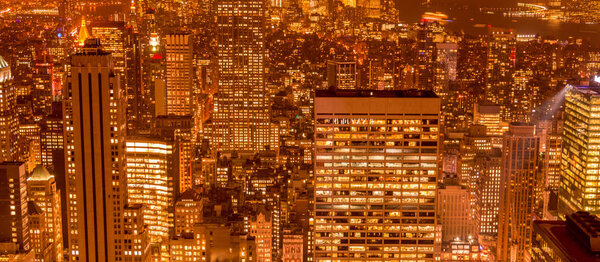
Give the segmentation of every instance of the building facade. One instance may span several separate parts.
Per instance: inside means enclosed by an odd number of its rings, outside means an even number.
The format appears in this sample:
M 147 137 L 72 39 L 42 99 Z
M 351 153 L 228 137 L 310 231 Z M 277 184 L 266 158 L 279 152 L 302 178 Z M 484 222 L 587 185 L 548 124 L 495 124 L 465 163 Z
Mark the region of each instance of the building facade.
M 269 142 L 270 114 L 265 82 L 265 45 L 264 41 L 265 13 L 265 2 L 258 0 L 241 1 L 233 0 L 217 0 L 218 51 L 219 89 L 214 98 L 213 125 L 213 140 L 211 144 L 215 146 L 218 151 L 240 151 L 253 152 L 265 150 Z
M 68 206 L 70 260 L 101 261 L 117 261 L 123 259 L 123 209 L 126 203 L 126 185 L 124 144 L 126 127 L 124 107 L 124 91 L 121 87 L 118 75 L 115 71 L 111 54 L 102 50 L 98 39 L 87 39 L 81 53 L 71 56 L 70 71 L 67 77 L 63 101 L 63 112 L 65 128 L 65 153 Z
M 368 90 L 352 91 L 317 91 L 315 101 L 315 164 L 314 247 L 315 261 L 371 259 L 398 259 L 434 261 L 434 253 L 438 167 L 437 162 L 440 107 L 440 100 L 432 91 L 380 91 Z

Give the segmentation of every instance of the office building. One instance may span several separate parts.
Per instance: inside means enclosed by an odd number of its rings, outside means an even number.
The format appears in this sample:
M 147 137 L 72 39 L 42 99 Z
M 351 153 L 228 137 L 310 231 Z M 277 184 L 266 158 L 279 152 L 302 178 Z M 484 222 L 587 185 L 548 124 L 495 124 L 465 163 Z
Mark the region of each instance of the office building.
M 123 252 L 123 261 L 130 262 L 140 262 L 149 261 L 150 255 L 150 244 L 148 232 L 148 228 L 145 222 L 144 206 L 140 204 L 132 204 L 134 205 L 129 205 L 124 208 L 123 217 L 123 241 L 124 245 Z
M 327 61 L 327 87 L 335 87 L 338 89 L 356 89 L 358 82 L 358 74 L 356 62 L 352 61 L 331 61 Z
M 49 116 L 44 119 L 41 124 L 40 134 L 41 164 L 54 170 L 54 166 L 58 164 L 56 161 L 55 156 L 65 154 L 63 153 L 64 147 L 64 140 L 63 121 L 62 116 L 59 115 L 55 116 Z
M 449 243 L 453 241 L 467 241 L 472 235 L 473 228 L 471 212 L 470 194 L 467 187 L 459 185 L 456 180 L 449 179 L 438 189 L 438 205 L 439 223 L 442 228 L 442 243 Z
M 477 181 L 474 188 L 476 198 L 474 202 L 475 219 L 476 227 L 475 231 L 481 236 L 496 237 L 498 230 L 498 217 L 500 198 L 502 155 L 501 149 L 495 148 L 488 154 L 481 154 L 475 157 L 475 169 L 477 173 Z
M 175 235 L 180 235 L 186 233 L 192 233 L 194 225 L 203 221 L 203 201 L 201 195 L 193 189 L 189 189 L 183 193 L 180 198 L 176 201 L 174 209 L 175 217 Z
M 168 34 L 165 41 L 166 69 L 165 108 L 166 115 L 192 115 L 193 80 L 193 61 L 192 36 L 189 34 Z
M 265 150 L 269 144 L 270 121 L 269 106 L 265 81 L 265 45 L 264 41 L 265 19 L 265 1 L 251 0 L 242 2 L 233 0 L 218 0 L 217 4 L 218 50 L 218 91 L 214 98 L 213 125 L 213 138 L 211 143 L 219 151 L 255 152 Z
M 507 108 L 510 102 L 508 93 L 513 85 L 513 75 L 515 70 L 516 50 L 516 36 L 512 30 L 507 30 L 499 28 L 490 28 L 489 40 L 488 43 L 485 98 L 491 103 L 499 105 L 501 109 L 502 120 L 510 120 Z
M 46 215 L 33 201 L 28 201 L 28 214 L 27 214 L 29 223 L 28 227 L 30 231 L 29 238 L 30 236 L 30 246 L 31 250 L 34 254 L 36 261 L 52 261 L 57 257 L 53 257 L 53 253 L 52 246 L 49 242 L 48 234 L 46 224 Z
M 174 160 L 174 151 L 172 143 L 163 141 L 159 139 L 150 137 L 128 137 L 126 143 L 127 183 L 128 203 L 131 205 L 140 204 L 145 207 L 142 211 L 144 218 L 144 222 L 147 226 L 148 235 L 151 242 L 161 242 L 168 239 L 169 235 L 169 228 L 173 228 L 173 212 L 171 207 L 174 203 L 174 189 L 177 185 L 177 178 L 174 171 L 177 167 Z
M 154 119 L 154 125 L 153 134 L 172 143 L 175 151 L 174 153 L 176 157 L 174 164 L 177 168 L 174 172 L 177 172 L 176 186 L 174 194 L 175 198 L 177 198 L 181 192 L 185 192 L 187 189 L 192 187 L 191 161 L 192 157 L 192 140 L 193 120 L 191 116 L 174 116 L 159 116 Z
M 57 187 L 55 177 L 42 165 L 36 166 L 31 175 L 27 180 L 27 184 L 28 200 L 34 204 L 41 213 L 37 218 L 44 217 L 39 221 L 41 222 L 40 229 L 44 231 L 45 236 L 40 241 L 46 245 L 40 245 L 40 250 L 49 246 L 49 253 L 52 260 L 43 260 L 46 261 L 63 261 L 63 236 L 61 206 L 61 196 L 60 191 Z M 42 252 L 36 251 L 36 257 Z
M 422 90 L 433 90 L 435 82 L 436 54 L 436 44 L 434 41 L 434 34 L 433 29 L 434 23 L 426 21 L 424 21 L 418 24 L 417 32 L 417 72 L 418 76 L 417 81 L 418 88 Z
M 322 90 L 315 93 L 315 157 L 314 252 L 316 261 L 380 259 L 396 259 L 434 261 L 434 253 L 438 167 L 438 144 L 440 108 L 440 99 L 431 91 L 406 90 L 402 91 L 348 90 Z
M 119 75 L 122 88 L 124 90 L 126 103 L 126 113 L 128 127 L 133 128 L 140 117 L 139 107 L 142 99 L 141 94 L 142 85 L 141 82 L 141 59 L 139 56 L 139 35 L 134 33 L 131 28 L 127 26 L 125 22 L 121 21 L 95 21 L 90 24 L 92 37 L 99 39 L 104 50 L 112 54 L 115 73 Z
M 251 217 L 249 220 L 249 227 L 247 233 L 255 239 L 256 251 L 256 257 L 257 261 L 264 262 L 269 262 L 274 261 L 273 257 L 274 233 L 274 222 L 270 212 L 261 212 L 256 215 Z
M 435 83 L 434 90 L 440 97 L 444 97 L 448 95 L 449 88 L 450 84 L 457 80 L 457 71 L 458 47 L 457 43 L 437 43 L 435 48 L 436 52 Z
M 28 174 L 25 163 L 21 162 L 2 162 L 0 165 L 0 222 L 0 243 L 13 244 L 18 251 L 25 251 L 30 250 L 29 223 L 28 218 L 27 189 L 26 178 Z
M 71 56 L 70 69 L 64 89 L 63 108 L 65 135 L 65 151 L 69 231 L 69 256 L 71 260 L 100 261 L 123 261 L 123 209 L 126 204 L 125 145 L 125 137 L 126 125 L 124 111 L 124 93 L 119 80 L 120 76 L 115 72 L 111 54 L 102 50 L 98 39 L 87 39 L 81 52 Z
M 558 262 L 579 261 L 596 262 L 600 261 L 598 254 L 600 250 L 599 234 L 600 220 L 598 217 L 587 212 L 580 211 L 566 216 L 566 221 L 550 221 L 538 220 L 533 222 L 533 244 L 531 252 L 528 255 L 529 261 L 536 262 L 554 261 Z
M 539 137 L 536 133 L 535 126 L 524 124 L 511 124 L 504 138 L 500 185 L 500 199 L 498 229 L 497 253 L 496 257 L 499 261 L 522 260 L 531 247 L 532 225 L 534 218 L 535 200 L 539 172 L 538 169 Z
M 600 153 L 597 149 L 600 142 L 596 137 L 600 136 L 600 132 L 591 124 L 600 121 L 600 94 L 597 88 L 574 87 L 566 93 L 564 120 L 562 138 L 562 155 L 558 206 L 559 216 L 563 217 L 576 211 L 586 211 L 592 213 L 600 212 L 600 203 L 597 190 L 600 186 L 598 165 L 596 156 Z
M 502 121 L 502 107 L 498 105 L 488 104 L 475 104 L 473 123 L 486 126 L 487 130 L 487 135 L 492 137 L 492 141 L 493 147 L 500 148 L 502 147 L 502 137 L 504 133 L 508 130 L 508 122 Z
M 17 153 L 18 119 L 16 116 L 16 102 L 17 96 L 15 87 L 13 83 L 13 76 L 9 65 L 1 55 L 0 57 L 0 161 L 13 161 L 17 160 Z

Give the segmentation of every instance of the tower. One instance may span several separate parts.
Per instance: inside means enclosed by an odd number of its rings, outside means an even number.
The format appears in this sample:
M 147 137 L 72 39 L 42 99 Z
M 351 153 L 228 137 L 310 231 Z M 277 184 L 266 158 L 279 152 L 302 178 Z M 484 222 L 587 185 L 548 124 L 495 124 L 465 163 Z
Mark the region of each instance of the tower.
M 166 36 L 166 94 L 165 99 L 167 115 L 192 115 L 193 75 L 193 66 L 192 37 L 188 34 L 170 34 Z
M 597 199 L 598 161 L 597 157 L 600 153 L 598 146 L 600 142 L 596 138 L 600 133 L 595 127 L 594 123 L 600 121 L 599 113 L 600 107 L 600 94 L 597 88 L 579 87 L 574 87 L 566 93 L 564 120 L 562 132 L 562 154 L 559 191 L 559 199 L 558 208 L 560 218 L 580 210 L 596 214 L 600 213 L 600 203 Z
M 70 69 L 65 86 L 63 111 L 65 130 L 65 152 L 69 230 L 69 241 L 70 259 L 90 261 L 118 261 L 123 259 L 122 223 L 124 209 L 126 202 L 126 193 L 124 141 L 126 126 L 124 111 L 124 91 L 121 87 L 119 76 L 114 68 L 111 54 L 101 50 L 99 39 L 87 39 L 81 52 L 71 56 Z
M 509 96 L 508 92 L 512 89 L 513 81 L 513 75 L 515 70 L 516 40 L 516 35 L 510 30 L 495 28 L 490 29 L 490 39 L 488 45 L 488 49 L 486 77 L 486 87 L 485 96 L 489 102 L 500 105 L 502 112 L 502 116 L 503 120 L 509 119 L 508 116 L 507 106 L 509 105 Z
M 219 77 L 218 84 L 219 90 L 215 97 L 213 120 L 213 143 L 219 151 L 230 151 L 253 152 L 265 150 L 269 141 L 270 116 L 265 87 L 265 50 L 264 43 L 265 11 L 264 0 L 218 0 L 217 5 L 218 39 L 218 61 Z
M 504 136 L 500 186 L 500 198 L 498 232 L 497 257 L 498 261 L 519 261 L 524 259 L 525 254 L 531 247 L 532 230 L 534 214 L 536 190 L 538 171 L 539 138 L 536 133 L 534 125 L 520 124 L 511 124 L 508 131 Z
M 17 144 L 18 118 L 14 116 L 16 115 L 16 90 L 12 80 L 13 80 L 11 69 L 7 62 L 0 55 L 0 161 L 13 161 L 17 159 Z

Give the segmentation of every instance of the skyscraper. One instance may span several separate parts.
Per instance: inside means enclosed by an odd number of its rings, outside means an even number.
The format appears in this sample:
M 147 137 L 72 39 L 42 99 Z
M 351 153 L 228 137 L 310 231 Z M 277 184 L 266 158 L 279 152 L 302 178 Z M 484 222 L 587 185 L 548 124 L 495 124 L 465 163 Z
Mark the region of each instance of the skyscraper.
M 146 206 L 142 211 L 144 217 L 144 221 L 148 226 L 148 232 L 151 242 L 161 242 L 168 239 L 169 235 L 169 228 L 173 226 L 173 212 L 170 207 L 174 204 L 174 188 L 178 186 L 177 181 L 178 177 L 176 172 L 177 166 L 174 162 L 175 158 L 172 143 L 149 137 L 128 137 L 126 144 L 127 180 L 128 202 L 130 205 L 139 204 Z
M 438 170 L 438 146 L 440 99 L 431 91 L 408 90 L 404 91 L 346 90 L 317 90 L 315 101 L 315 176 L 314 231 L 315 261 L 327 261 L 332 259 L 351 260 L 371 258 L 384 259 L 397 258 L 433 261 L 436 220 L 436 198 Z
M 436 57 L 436 45 L 434 42 L 434 33 L 432 27 L 434 23 L 425 21 L 420 23 L 417 30 L 417 67 L 418 79 L 417 83 L 420 90 L 433 90 L 435 79 Z
M 170 34 L 166 36 L 166 70 L 165 111 L 167 115 L 192 115 L 193 75 L 193 64 L 192 39 L 190 34 Z
M 508 119 L 507 107 L 509 104 L 509 96 L 508 92 L 513 84 L 513 76 L 515 68 L 516 36 L 511 30 L 506 30 L 498 28 L 490 28 L 490 39 L 488 44 L 488 48 L 486 82 L 486 88 L 485 95 L 487 100 L 492 103 L 500 105 L 502 112 L 502 120 Z
M 213 117 L 213 139 L 212 144 L 220 151 L 237 151 L 254 152 L 264 150 L 269 143 L 269 109 L 265 87 L 265 45 L 264 41 L 265 13 L 264 1 L 258 0 L 239 1 L 235 0 L 219 0 L 217 4 L 218 42 L 218 60 L 219 78 L 218 83 L 219 89 L 215 97 Z
M 586 211 L 595 214 L 600 212 L 600 203 L 597 190 L 600 185 L 598 178 L 598 156 L 600 152 L 598 148 L 600 142 L 596 137 L 600 136 L 600 132 L 596 128 L 594 124 L 600 120 L 600 94 L 597 88 L 573 87 L 566 95 L 563 131 L 562 155 L 558 206 L 559 216 L 563 217 L 577 211 Z
M 0 222 L 0 243 L 10 243 L 15 244 L 18 250 L 30 250 L 29 240 L 27 193 L 27 189 L 26 180 L 27 172 L 25 163 L 19 162 L 4 162 L 0 164 Z
M 438 207 L 439 223 L 442 227 L 442 244 L 449 244 L 453 241 L 467 241 L 472 234 L 473 227 L 472 223 L 473 221 L 470 212 L 470 194 L 467 187 L 461 185 L 449 178 L 438 190 Z
M 538 171 L 539 137 L 536 133 L 535 126 L 524 124 L 511 124 L 508 131 L 504 137 L 503 153 L 500 186 L 500 198 L 498 230 L 497 257 L 498 261 L 512 261 L 516 258 L 518 262 L 524 259 L 524 255 L 531 248 L 532 230 L 534 215 L 534 209 Z
M 435 79 L 435 85 L 434 91 L 439 95 L 443 97 L 448 94 L 448 90 L 450 83 L 456 81 L 457 77 L 458 45 L 457 43 L 436 43 L 436 56 Z
M 477 182 L 474 189 L 475 193 L 475 213 L 476 231 L 482 240 L 481 236 L 490 237 L 496 237 L 498 229 L 498 217 L 500 197 L 501 172 L 502 158 L 502 153 L 500 149 L 495 148 L 488 154 L 480 154 L 475 157 L 475 172 L 477 172 Z
M 63 239 L 60 190 L 57 189 L 54 176 L 42 165 L 36 166 L 31 175 L 27 180 L 27 184 L 28 200 L 34 203 L 44 214 L 43 224 L 41 225 L 45 232 L 45 237 L 47 242 L 50 247 L 50 251 L 53 261 L 63 261 Z
M 55 159 L 55 154 L 59 153 L 59 151 L 62 156 L 64 148 L 64 142 L 63 121 L 62 116 L 59 115 L 55 116 L 49 116 L 44 119 L 41 125 L 40 136 L 41 160 L 42 165 L 54 169 L 56 164 Z
M 122 223 L 124 207 L 126 203 L 126 187 L 124 143 L 126 127 L 124 112 L 124 91 L 121 87 L 118 74 L 114 70 L 112 56 L 101 49 L 99 39 L 87 39 L 81 53 L 71 55 L 71 70 L 67 77 L 63 102 L 65 133 L 65 155 L 68 199 L 69 241 L 70 259 L 90 261 L 118 261 L 123 259 Z
M 100 42 L 104 49 L 112 54 L 115 73 L 119 75 L 122 88 L 125 94 L 123 99 L 127 101 L 126 106 L 126 114 L 128 127 L 133 128 L 138 121 L 140 113 L 139 109 L 141 101 L 141 78 L 139 50 L 140 49 L 138 35 L 133 32 L 131 28 L 121 21 L 95 21 L 90 24 L 92 37 L 100 39 Z
M 17 157 L 17 144 L 18 118 L 14 116 L 16 115 L 16 101 L 17 97 L 10 65 L 0 55 L 0 161 L 14 161 Z

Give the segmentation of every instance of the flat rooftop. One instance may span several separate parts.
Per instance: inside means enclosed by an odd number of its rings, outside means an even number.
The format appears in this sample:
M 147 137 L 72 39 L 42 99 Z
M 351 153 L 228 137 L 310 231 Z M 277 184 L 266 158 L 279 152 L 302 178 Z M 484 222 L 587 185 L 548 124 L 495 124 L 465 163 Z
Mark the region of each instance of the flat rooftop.
M 343 97 L 366 98 L 374 97 L 379 98 L 395 98 L 393 97 L 402 98 L 439 98 L 433 91 L 429 90 L 419 90 L 415 89 L 405 90 L 350 90 L 336 89 L 334 90 L 316 90 L 315 94 L 317 98 L 318 97 Z
M 552 243 L 571 261 L 581 261 L 596 262 L 600 261 L 600 257 L 591 252 L 578 241 L 567 229 L 566 222 L 564 221 L 539 221 L 534 221 L 535 227 L 539 228 L 542 234 L 549 238 Z
M 596 87 L 584 86 L 575 86 L 574 88 L 578 91 L 583 94 L 596 96 L 600 95 L 600 88 Z

